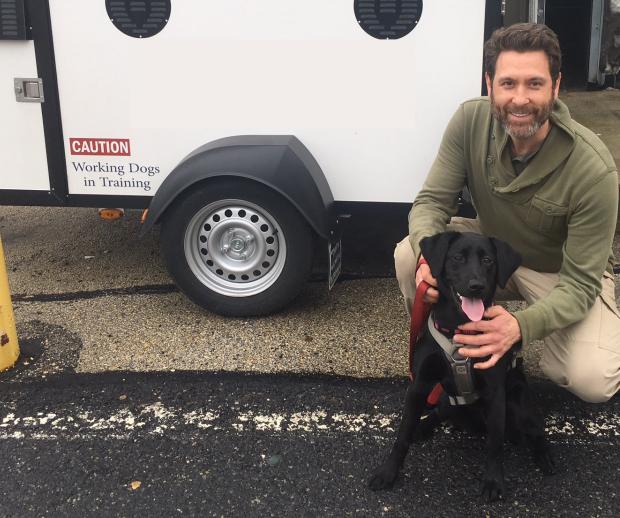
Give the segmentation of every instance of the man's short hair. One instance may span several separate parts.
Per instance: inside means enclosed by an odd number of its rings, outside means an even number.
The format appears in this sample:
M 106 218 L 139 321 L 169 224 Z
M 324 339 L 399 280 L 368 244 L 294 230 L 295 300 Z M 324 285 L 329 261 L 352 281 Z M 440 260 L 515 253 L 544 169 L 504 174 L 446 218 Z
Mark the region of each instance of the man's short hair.
M 561 62 L 561 51 L 558 37 L 550 28 L 543 24 L 525 23 L 519 23 L 507 27 L 503 27 L 494 31 L 489 39 L 484 43 L 484 61 L 485 71 L 493 81 L 497 60 L 501 51 L 515 51 L 519 52 L 538 51 L 544 51 L 548 58 L 550 73 L 554 86 L 560 74 Z

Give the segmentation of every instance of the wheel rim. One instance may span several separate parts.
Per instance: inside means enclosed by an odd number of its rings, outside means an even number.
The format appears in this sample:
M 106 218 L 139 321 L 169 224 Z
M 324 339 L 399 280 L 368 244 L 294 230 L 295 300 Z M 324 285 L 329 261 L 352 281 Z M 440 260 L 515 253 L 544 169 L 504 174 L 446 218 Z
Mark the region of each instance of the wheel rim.
M 271 286 L 280 276 L 286 259 L 286 243 L 281 228 L 271 214 L 263 208 L 244 200 L 226 199 L 211 203 L 199 210 L 191 220 L 186 230 L 184 241 L 184 251 L 187 262 L 194 275 L 208 288 L 222 295 L 237 297 L 244 297 L 261 293 Z

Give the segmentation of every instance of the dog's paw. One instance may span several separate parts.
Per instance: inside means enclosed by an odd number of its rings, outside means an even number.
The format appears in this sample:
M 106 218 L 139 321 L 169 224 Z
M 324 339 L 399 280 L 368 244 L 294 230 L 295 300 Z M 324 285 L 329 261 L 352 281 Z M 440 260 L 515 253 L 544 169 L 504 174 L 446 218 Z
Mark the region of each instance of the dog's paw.
M 503 498 L 505 491 L 505 485 L 502 467 L 496 467 L 487 470 L 482 481 L 480 495 L 481 493 L 482 498 L 490 502 L 496 501 Z
M 374 491 L 383 490 L 392 488 L 398 476 L 398 467 L 395 468 L 386 463 L 381 466 L 368 481 L 368 487 Z
M 500 482 L 496 480 L 483 480 L 481 487 L 481 497 L 489 502 L 493 502 L 503 498 L 505 491 L 505 487 L 503 481 Z

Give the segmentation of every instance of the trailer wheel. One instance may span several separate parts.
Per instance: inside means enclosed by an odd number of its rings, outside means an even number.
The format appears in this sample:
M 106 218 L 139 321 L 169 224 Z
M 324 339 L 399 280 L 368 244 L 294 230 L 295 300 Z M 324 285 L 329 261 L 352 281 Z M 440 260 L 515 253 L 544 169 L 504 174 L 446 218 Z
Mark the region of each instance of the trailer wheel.
M 262 185 L 236 179 L 227 179 L 209 184 L 204 184 L 175 202 L 165 214 L 162 224 L 161 240 L 162 254 L 172 277 L 181 290 L 197 304 L 216 313 L 228 316 L 255 316 L 269 314 L 282 308 L 296 296 L 309 275 L 312 264 L 313 234 L 308 224 L 294 207 L 283 197 Z

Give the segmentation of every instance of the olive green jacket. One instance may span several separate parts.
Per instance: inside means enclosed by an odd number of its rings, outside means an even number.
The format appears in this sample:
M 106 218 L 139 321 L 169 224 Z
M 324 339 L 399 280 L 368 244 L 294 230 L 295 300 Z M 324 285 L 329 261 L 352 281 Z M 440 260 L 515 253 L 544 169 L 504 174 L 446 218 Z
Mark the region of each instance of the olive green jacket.
M 572 119 L 564 102 L 556 101 L 550 118 L 552 123 L 550 132 L 542 146 L 520 175 L 516 175 L 511 160 L 508 134 L 492 116 L 489 98 L 483 97 L 464 102 L 450 121 L 443 137 L 438 154 L 422 189 L 416 198 L 409 216 L 409 238 L 416 257 L 420 254 L 419 242 L 422 238 L 445 230 L 446 225 L 457 210 L 457 196 L 466 184 L 469 188 L 483 234 L 505 240 L 523 256 L 523 266 L 539 272 L 559 272 L 559 282 L 549 295 L 523 310 L 513 313 L 519 323 L 524 345 L 583 319 L 601 291 L 601 279 L 605 270 L 611 273 L 614 259 L 611 247 L 616 224 L 618 201 L 618 181 L 616 167 L 608 150 L 595 134 Z

